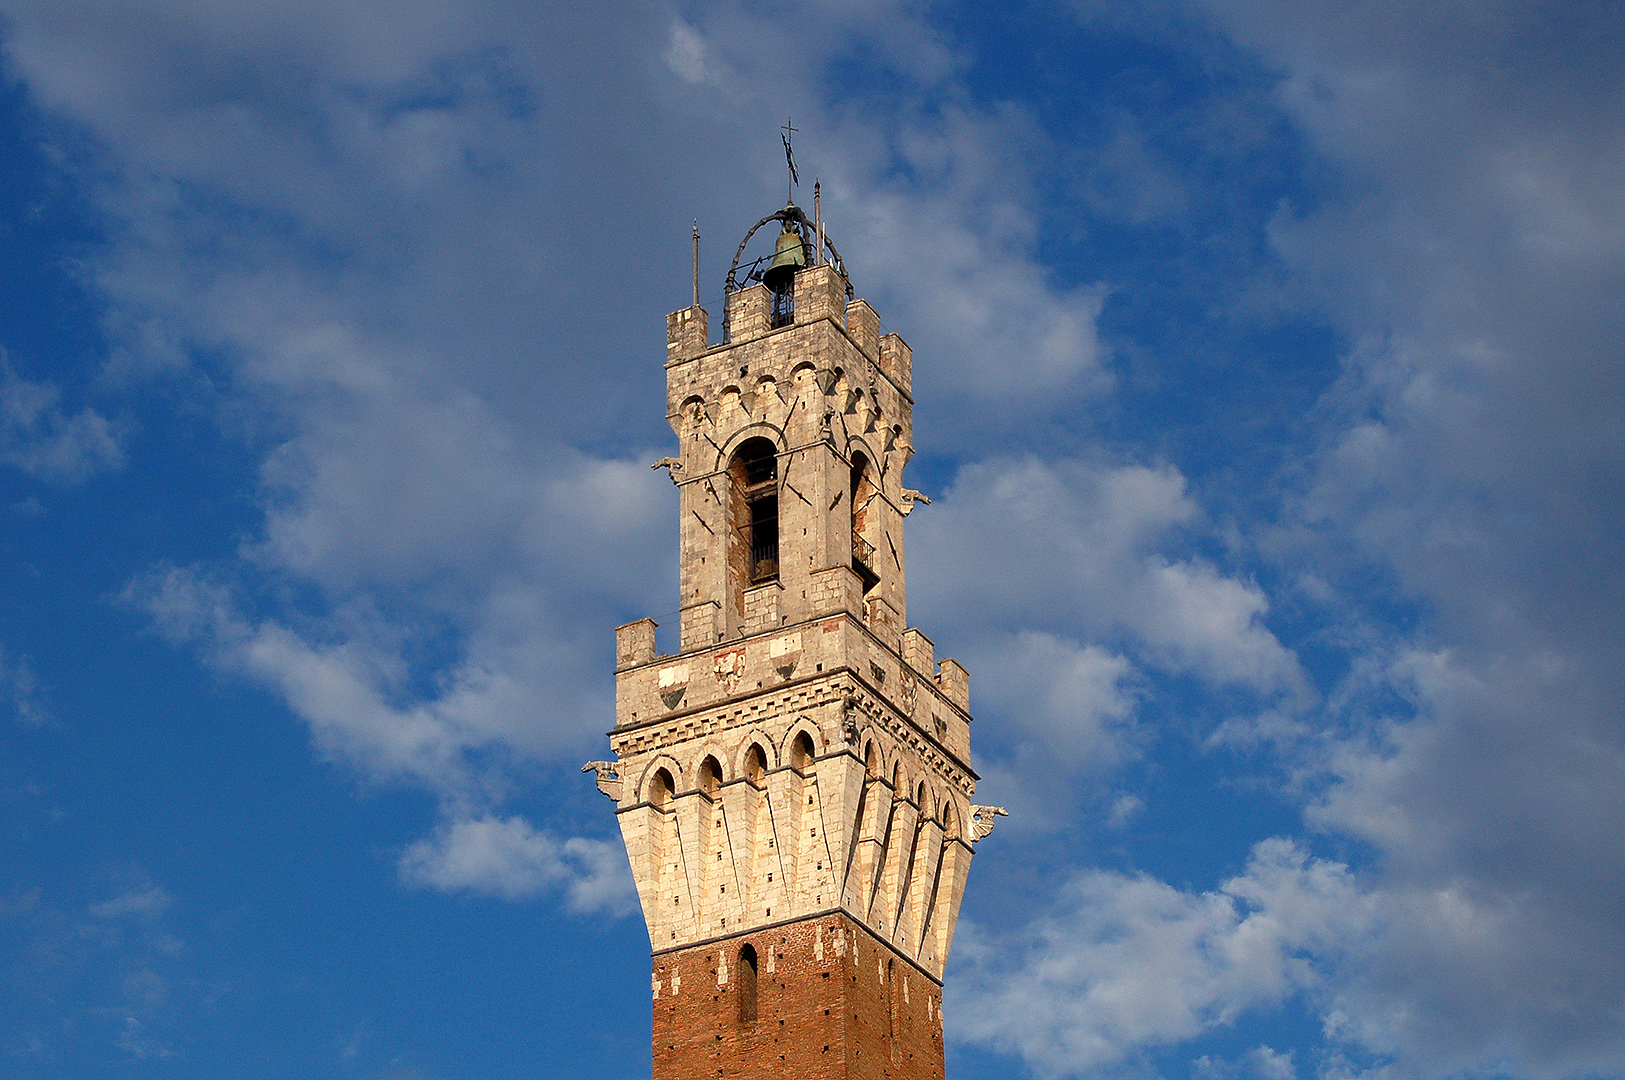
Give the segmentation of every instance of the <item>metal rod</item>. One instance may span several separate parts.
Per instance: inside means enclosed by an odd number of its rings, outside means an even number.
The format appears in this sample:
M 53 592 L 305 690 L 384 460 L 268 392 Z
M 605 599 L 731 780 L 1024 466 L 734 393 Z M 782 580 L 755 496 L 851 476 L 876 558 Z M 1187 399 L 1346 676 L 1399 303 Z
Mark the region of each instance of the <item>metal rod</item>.
M 700 254 L 699 245 L 701 240 L 696 218 L 693 229 L 693 306 L 698 308 L 700 301 L 699 266 Z
M 816 244 L 815 249 L 815 266 L 822 265 L 822 258 L 823 238 L 821 220 L 821 182 L 815 179 L 814 191 Z

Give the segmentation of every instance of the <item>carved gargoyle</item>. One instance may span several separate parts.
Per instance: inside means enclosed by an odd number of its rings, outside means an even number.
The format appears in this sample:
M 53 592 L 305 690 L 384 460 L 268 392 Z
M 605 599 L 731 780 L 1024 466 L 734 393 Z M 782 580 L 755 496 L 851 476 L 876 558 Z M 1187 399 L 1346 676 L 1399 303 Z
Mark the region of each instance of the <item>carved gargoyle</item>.
M 979 805 L 972 805 L 971 812 L 972 844 L 989 835 L 994 830 L 996 816 L 1008 816 L 1008 812 L 1002 807 Z
M 911 512 L 917 502 L 930 505 L 931 499 L 918 490 L 903 488 L 901 492 L 902 498 L 902 512 L 905 517 Z
M 849 744 L 855 744 L 859 736 L 857 717 L 859 710 L 858 697 L 853 693 L 849 691 L 843 695 L 841 703 L 841 719 L 843 735 Z
M 596 783 L 600 792 L 618 802 L 622 793 L 622 779 L 618 774 L 618 763 L 609 761 L 589 761 L 582 766 L 581 772 L 592 771 L 596 773 Z

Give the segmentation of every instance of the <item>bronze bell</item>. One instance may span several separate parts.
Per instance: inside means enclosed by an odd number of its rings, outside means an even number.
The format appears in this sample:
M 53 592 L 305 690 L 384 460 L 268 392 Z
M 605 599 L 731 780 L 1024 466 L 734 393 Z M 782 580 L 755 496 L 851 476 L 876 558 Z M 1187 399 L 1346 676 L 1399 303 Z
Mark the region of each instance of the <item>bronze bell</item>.
M 761 280 L 774 294 L 788 291 L 795 273 L 807 265 L 804 241 L 793 229 L 786 227 L 778 237 L 774 257 L 768 268 L 763 272 Z

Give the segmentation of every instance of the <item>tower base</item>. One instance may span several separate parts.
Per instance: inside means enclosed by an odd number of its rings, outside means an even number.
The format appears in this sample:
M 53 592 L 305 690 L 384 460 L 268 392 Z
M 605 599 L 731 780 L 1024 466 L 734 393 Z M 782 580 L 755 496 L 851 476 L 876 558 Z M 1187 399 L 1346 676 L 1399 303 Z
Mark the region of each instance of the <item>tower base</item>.
M 653 1080 L 945 1080 L 940 985 L 857 922 L 838 910 L 653 956 Z

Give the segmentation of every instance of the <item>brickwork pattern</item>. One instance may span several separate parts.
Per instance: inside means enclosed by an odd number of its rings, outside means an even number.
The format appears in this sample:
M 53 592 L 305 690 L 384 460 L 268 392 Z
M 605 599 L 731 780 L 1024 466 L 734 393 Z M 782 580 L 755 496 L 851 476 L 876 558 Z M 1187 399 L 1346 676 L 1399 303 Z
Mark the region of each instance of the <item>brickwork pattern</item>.
M 944 1080 L 941 986 L 843 914 L 806 919 L 655 956 L 653 960 L 653 1080 Z M 748 944 L 756 955 L 754 1020 L 741 1017 L 741 950 Z

